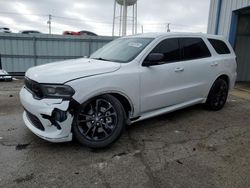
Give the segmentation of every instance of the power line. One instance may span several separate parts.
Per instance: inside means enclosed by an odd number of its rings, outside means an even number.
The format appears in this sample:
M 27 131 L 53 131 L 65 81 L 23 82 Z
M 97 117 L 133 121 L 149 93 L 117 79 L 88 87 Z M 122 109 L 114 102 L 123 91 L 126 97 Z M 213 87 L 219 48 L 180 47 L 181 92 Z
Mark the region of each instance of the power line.
M 91 20 L 79 19 L 68 17 L 61 16 L 51 15 L 55 18 L 63 19 L 75 21 L 80 21 L 93 23 L 97 23 L 111 25 L 113 24 L 110 22 L 104 22 Z
M 53 20 L 57 20 L 59 19 L 71 21 L 77 23 L 82 22 L 88 25 L 90 25 L 87 23 L 99 24 L 101 25 L 94 25 L 98 27 L 100 26 L 103 25 L 112 25 L 112 22 L 105 21 L 91 20 L 83 19 L 79 18 L 75 18 L 57 15 L 49 14 L 39 14 L 23 13 L 9 12 L 5 12 L 1 11 L 0 14 L 15 15 L 19 15 L 17 16 L 24 15 L 29 15 L 41 17 L 45 17 L 49 18 L 47 22 L 47 23 L 49 27 L 49 33 L 51 33 L 52 25 L 51 23 L 53 18 Z M 170 22 L 166 22 L 148 23 L 142 23 L 138 22 L 138 26 L 142 26 L 143 29 L 141 30 L 146 30 L 143 27 L 150 26 L 154 26 L 154 28 L 159 27 L 166 28 L 167 25 L 167 30 L 170 31 L 170 26 L 169 28 Z M 171 26 L 176 27 L 190 28 L 194 28 L 199 29 L 197 28 L 202 28 L 202 26 L 192 25 L 188 25 L 176 23 L 171 22 Z M 129 22 L 128 25 L 131 25 Z M 5 24 L 8 25 L 12 25 L 10 24 Z
M 75 21 L 79 21 L 92 23 L 96 23 L 103 24 L 112 25 L 112 22 L 107 21 L 103 21 L 91 20 L 75 18 L 62 16 L 50 14 L 37 14 L 24 13 L 8 12 L 0 12 L 0 14 L 4 14 L 17 15 L 30 15 L 44 17 L 49 17 L 47 16 L 51 15 L 51 19 L 52 17 L 55 18 L 69 20 Z M 158 22 L 156 23 L 146 23 L 140 24 L 139 22 L 139 25 L 149 25 L 153 26 L 155 25 L 164 26 L 170 22 Z M 196 27 L 198 26 L 192 25 L 188 25 L 176 23 L 171 22 L 172 23 L 170 24 L 174 26 L 187 27 Z
M 38 16 L 45 17 L 49 15 L 44 14 L 37 14 L 23 13 L 9 12 L 0 12 L 0 14 L 4 14 L 15 15 L 29 15 Z
M 111 22 L 103 21 L 99 21 L 91 20 L 75 18 L 62 16 L 50 14 L 49 15 L 47 14 L 33 14 L 23 13 L 7 12 L 0 12 L 0 14 L 18 15 L 30 15 L 35 16 L 46 17 L 51 16 L 52 19 L 52 17 L 56 18 L 69 20 L 76 21 L 80 21 L 93 23 L 108 24 L 112 24 Z

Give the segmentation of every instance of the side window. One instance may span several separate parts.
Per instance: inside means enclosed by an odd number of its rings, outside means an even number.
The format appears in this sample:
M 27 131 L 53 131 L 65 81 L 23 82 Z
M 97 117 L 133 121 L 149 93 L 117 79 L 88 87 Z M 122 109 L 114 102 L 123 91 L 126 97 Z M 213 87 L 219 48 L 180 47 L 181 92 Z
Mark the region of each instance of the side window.
M 180 38 L 180 44 L 182 52 L 182 60 L 189 60 L 203 58 L 210 57 L 211 55 L 211 54 L 208 48 L 204 42 L 201 38 Z
M 172 62 L 179 61 L 180 59 L 180 55 L 179 42 L 177 38 L 172 38 L 174 39 L 166 39 L 161 42 L 153 49 L 151 53 L 160 53 L 164 54 L 164 62 Z
M 230 54 L 230 50 L 229 49 L 225 43 L 226 42 L 220 41 L 222 40 L 212 39 L 208 39 L 211 44 L 215 50 L 218 54 Z

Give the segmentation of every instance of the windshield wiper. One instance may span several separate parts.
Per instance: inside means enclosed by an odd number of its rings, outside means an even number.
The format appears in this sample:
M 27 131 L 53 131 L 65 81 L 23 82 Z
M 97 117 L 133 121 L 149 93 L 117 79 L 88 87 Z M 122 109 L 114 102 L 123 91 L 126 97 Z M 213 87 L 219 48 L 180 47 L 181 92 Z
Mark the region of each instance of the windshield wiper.
M 110 60 L 99 57 L 100 58 L 92 58 L 92 59 L 105 61 L 110 61 Z

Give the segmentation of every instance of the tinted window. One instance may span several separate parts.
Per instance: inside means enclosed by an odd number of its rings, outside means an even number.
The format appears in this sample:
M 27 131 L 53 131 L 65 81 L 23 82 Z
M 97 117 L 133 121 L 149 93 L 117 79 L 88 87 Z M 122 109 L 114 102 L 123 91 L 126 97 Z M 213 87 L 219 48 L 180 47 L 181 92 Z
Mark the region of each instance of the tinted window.
M 230 51 L 226 44 L 222 41 L 221 40 L 213 39 L 208 39 L 211 44 L 215 50 L 218 54 L 230 54 Z
M 172 39 L 167 39 L 159 43 L 154 49 L 151 53 L 160 53 L 164 54 L 164 61 L 166 62 L 170 62 L 179 61 L 180 59 L 180 52 L 178 39 L 174 39 L 176 38 Z
M 211 54 L 208 48 L 204 42 L 201 38 L 180 38 L 180 44 L 182 51 L 182 58 L 183 60 L 187 60 L 203 58 L 210 57 L 211 55 Z

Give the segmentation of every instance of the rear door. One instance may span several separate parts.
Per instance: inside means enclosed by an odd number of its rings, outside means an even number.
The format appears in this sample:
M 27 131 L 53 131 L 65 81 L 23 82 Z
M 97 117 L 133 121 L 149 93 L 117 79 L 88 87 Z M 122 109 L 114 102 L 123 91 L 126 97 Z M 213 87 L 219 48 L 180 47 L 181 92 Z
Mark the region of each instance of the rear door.
M 181 56 L 182 61 L 180 67 L 184 67 L 183 76 L 184 80 L 182 90 L 186 95 L 182 102 L 188 101 L 205 98 L 207 93 L 207 88 L 211 81 L 216 75 L 216 71 L 213 69 L 216 69 L 216 64 L 214 65 L 211 57 L 212 55 L 205 42 L 202 38 L 198 37 L 184 37 L 179 39 L 181 50 L 182 58 Z

